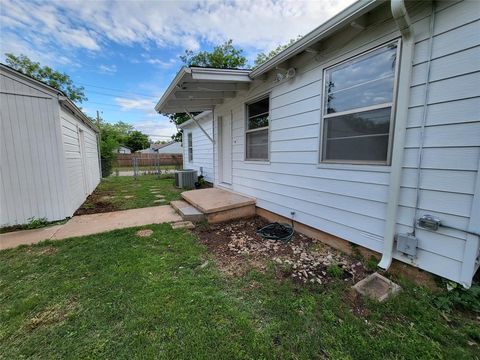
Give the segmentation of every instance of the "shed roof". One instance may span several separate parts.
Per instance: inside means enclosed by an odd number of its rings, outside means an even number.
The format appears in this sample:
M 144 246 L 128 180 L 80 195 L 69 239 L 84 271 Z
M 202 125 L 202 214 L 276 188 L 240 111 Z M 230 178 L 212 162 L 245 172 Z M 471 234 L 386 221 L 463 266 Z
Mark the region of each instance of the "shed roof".
M 91 121 L 89 117 L 84 114 L 77 106 L 73 101 L 68 98 L 64 92 L 49 85 L 43 82 L 26 75 L 19 71 L 7 65 L 0 63 L 0 69 L 1 69 L 14 75 L 31 82 L 42 87 L 57 97 L 59 102 L 61 106 L 67 108 L 80 118 L 83 122 L 93 130 L 98 133 L 99 131 L 98 127 Z

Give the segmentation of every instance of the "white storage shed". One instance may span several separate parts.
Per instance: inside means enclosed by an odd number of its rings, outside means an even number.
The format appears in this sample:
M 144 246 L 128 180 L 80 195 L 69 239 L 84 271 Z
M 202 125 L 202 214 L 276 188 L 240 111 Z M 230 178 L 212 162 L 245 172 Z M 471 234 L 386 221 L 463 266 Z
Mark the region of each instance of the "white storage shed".
M 82 111 L 60 91 L 10 68 L 0 63 L 0 227 L 26 223 L 32 218 L 45 218 L 50 221 L 60 220 L 71 216 L 93 191 L 100 181 L 100 164 L 98 148 L 98 129 Z

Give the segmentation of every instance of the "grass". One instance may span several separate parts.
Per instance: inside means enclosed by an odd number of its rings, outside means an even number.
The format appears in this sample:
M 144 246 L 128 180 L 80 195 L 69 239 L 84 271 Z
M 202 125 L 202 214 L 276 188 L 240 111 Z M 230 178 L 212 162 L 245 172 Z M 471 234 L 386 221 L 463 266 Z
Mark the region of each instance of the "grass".
M 10 226 L 0 227 L 0 234 L 16 231 L 23 230 L 29 230 L 41 228 L 49 226 L 62 224 L 66 222 L 66 220 L 53 221 L 49 221 L 45 218 L 37 218 L 33 217 L 29 218 L 27 224 L 19 224 Z
M 174 181 L 171 177 L 163 177 L 160 179 L 154 175 L 142 175 L 135 179 L 129 176 L 113 176 L 103 179 L 95 191 L 84 203 L 77 213 L 81 214 L 138 208 L 160 205 L 154 201 L 160 199 L 155 195 L 163 195 L 165 200 L 164 204 L 168 204 L 169 202 L 180 198 L 180 189 L 175 188 Z M 159 189 L 155 193 L 150 190 L 153 188 Z
M 402 281 L 403 293 L 384 304 L 369 302 L 362 304 L 360 313 L 350 299 L 349 287 L 339 280 L 329 287 L 318 285 L 304 286 L 276 278 L 273 266 L 265 274 L 251 271 L 241 278 L 226 277 L 218 271 L 206 250 L 192 234 L 163 224 L 144 227 L 154 231 L 151 237 L 137 237 L 135 228 L 62 241 L 50 242 L 0 252 L 0 358 L 109 358 L 122 359 L 145 358 L 178 359 L 412 359 L 478 359 L 480 335 L 478 319 L 473 314 L 454 311 L 445 315 L 433 305 L 435 296 L 427 290 Z
M 133 171 L 133 167 L 131 166 L 114 166 L 113 169 L 113 173 L 114 175 L 116 170 L 121 171 Z M 173 170 L 178 169 L 182 167 L 182 165 L 161 165 L 160 168 L 162 171 L 165 170 Z M 157 167 L 153 166 L 140 166 L 137 168 L 141 171 L 153 171 L 157 169 Z

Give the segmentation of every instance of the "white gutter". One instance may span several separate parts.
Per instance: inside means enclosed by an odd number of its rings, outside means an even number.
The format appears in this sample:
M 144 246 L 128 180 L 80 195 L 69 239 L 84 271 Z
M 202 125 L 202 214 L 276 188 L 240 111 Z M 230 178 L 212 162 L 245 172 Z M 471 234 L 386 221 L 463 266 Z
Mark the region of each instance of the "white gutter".
M 404 148 L 408 116 L 409 98 L 413 56 L 415 43 L 414 38 L 414 34 L 408 14 L 406 9 L 404 0 L 391 0 L 391 9 L 393 17 L 402 35 L 402 41 L 401 58 L 397 95 L 393 150 L 392 153 L 391 167 L 387 207 L 382 257 L 378 266 L 386 270 L 389 268 L 392 262 L 393 254 L 394 239 L 396 230 L 396 222 L 398 206 L 403 162 Z
M 175 89 L 180 80 L 184 77 L 185 74 L 190 74 L 191 72 L 190 68 L 186 67 L 182 67 L 177 74 L 170 84 L 169 86 L 155 106 L 155 110 L 160 113 L 160 109 L 162 103 L 163 104 Z

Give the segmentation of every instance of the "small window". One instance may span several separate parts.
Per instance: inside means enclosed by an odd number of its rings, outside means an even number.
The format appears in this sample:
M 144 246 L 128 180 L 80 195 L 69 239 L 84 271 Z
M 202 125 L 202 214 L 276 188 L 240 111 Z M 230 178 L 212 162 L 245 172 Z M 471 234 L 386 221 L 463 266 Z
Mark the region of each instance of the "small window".
M 398 50 L 398 41 L 369 52 L 324 70 L 325 79 L 321 158 L 322 162 L 335 162 L 389 164 L 389 160 L 393 126 L 392 119 L 394 100 L 394 86 L 397 74 Z
M 193 160 L 193 144 L 192 133 L 188 133 L 187 142 L 188 140 L 188 158 L 189 162 L 192 162 Z
M 268 140 L 269 118 L 269 98 L 265 98 L 253 103 L 247 104 L 246 135 L 246 160 L 268 160 Z

